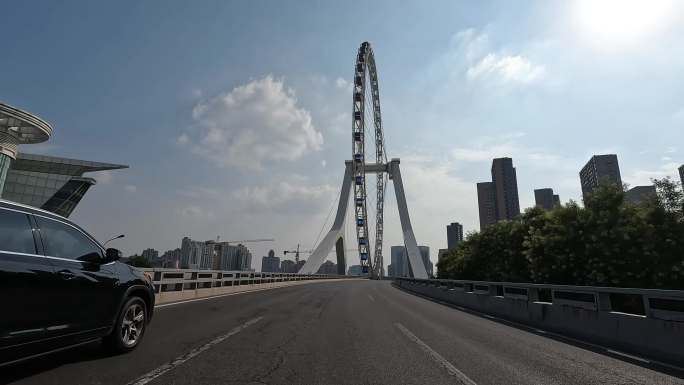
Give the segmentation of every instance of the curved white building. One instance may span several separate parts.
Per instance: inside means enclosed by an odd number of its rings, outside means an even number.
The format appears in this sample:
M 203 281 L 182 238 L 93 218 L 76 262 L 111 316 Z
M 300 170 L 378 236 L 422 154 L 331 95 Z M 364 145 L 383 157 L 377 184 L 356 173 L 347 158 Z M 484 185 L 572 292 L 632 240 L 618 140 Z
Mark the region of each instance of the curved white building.
M 53 130 L 49 124 L 40 118 L 30 113 L 0 102 L 0 195 L 2 194 L 7 174 L 10 167 L 10 163 L 16 158 L 18 153 L 17 146 L 20 144 L 28 144 L 44 142 L 50 138 Z

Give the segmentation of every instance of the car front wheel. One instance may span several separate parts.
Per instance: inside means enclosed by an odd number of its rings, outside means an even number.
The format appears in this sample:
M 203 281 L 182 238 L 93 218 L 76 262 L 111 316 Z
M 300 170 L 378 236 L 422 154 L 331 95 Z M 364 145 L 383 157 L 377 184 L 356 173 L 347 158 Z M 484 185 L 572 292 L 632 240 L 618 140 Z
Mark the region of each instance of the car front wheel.
M 142 339 L 144 334 L 147 323 L 147 312 L 145 303 L 140 297 L 132 297 L 126 301 L 117 319 L 111 334 L 104 339 L 106 344 L 114 353 L 123 353 L 135 349 Z

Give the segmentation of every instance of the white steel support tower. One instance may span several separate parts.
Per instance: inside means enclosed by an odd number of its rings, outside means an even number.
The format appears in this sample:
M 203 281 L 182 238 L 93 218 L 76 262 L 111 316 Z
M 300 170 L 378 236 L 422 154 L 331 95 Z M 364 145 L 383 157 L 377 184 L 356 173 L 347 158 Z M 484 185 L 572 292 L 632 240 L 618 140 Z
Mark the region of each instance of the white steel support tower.
M 388 163 L 386 155 L 380 107 L 378 78 L 374 56 L 369 42 L 363 42 L 360 47 L 356 57 L 353 94 L 352 135 L 352 161 L 345 161 L 345 172 L 336 216 L 331 229 L 316 248 L 299 273 L 315 273 L 340 238 L 344 238 L 344 228 L 349 196 L 353 189 L 354 222 L 356 232 L 360 264 L 364 272 L 369 274 L 374 278 L 381 278 L 383 274 L 384 193 L 388 176 L 393 181 L 400 217 L 403 235 L 414 277 L 419 278 L 428 278 L 426 269 L 419 252 L 411 225 L 399 168 L 399 159 L 393 159 Z M 366 174 L 376 174 L 375 239 L 371 240 L 369 230 Z M 366 147 L 374 148 L 375 163 L 366 162 Z M 373 136 L 374 142 L 367 146 L 366 134 Z M 371 249 L 371 242 L 375 248 Z

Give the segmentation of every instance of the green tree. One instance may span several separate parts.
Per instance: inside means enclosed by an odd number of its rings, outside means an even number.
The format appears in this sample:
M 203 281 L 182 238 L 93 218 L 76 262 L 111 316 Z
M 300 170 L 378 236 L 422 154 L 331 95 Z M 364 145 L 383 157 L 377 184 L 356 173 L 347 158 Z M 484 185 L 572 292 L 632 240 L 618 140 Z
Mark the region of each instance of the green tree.
M 470 233 L 457 248 L 448 252 L 438 265 L 440 278 L 604 286 L 684 289 L 684 194 L 679 184 L 667 178 L 653 181 L 657 191 L 657 198 L 636 204 L 625 202 L 622 187 L 603 184 L 594 190 L 581 208 L 575 201 L 549 211 L 533 208 L 526 210 L 517 221 L 502 221 L 489 226 L 478 233 Z
M 146 268 L 150 268 L 152 267 L 151 263 L 147 259 L 142 256 L 138 255 L 134 255 L 130 257 L 126 263 L 133 266 Z

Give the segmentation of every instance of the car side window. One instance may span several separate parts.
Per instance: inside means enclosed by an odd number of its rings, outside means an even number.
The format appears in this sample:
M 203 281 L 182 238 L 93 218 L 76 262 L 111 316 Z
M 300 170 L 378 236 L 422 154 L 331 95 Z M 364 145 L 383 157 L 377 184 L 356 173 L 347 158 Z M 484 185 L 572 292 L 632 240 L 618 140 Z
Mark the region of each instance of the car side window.
M 62 258 L 84 261 L 91 261 L 98 257 L 102 257 L 101 249 L 92 241 L 82 233 L 74 228 L 63 223 L 48 219 L 36 217 L 46 251 L 46 255 Z
M 0 209 L 0 250 L 5 251 L 21 253 L 36 254 L 35 244 L 31 225 L 27 214 L 8 210 Z

